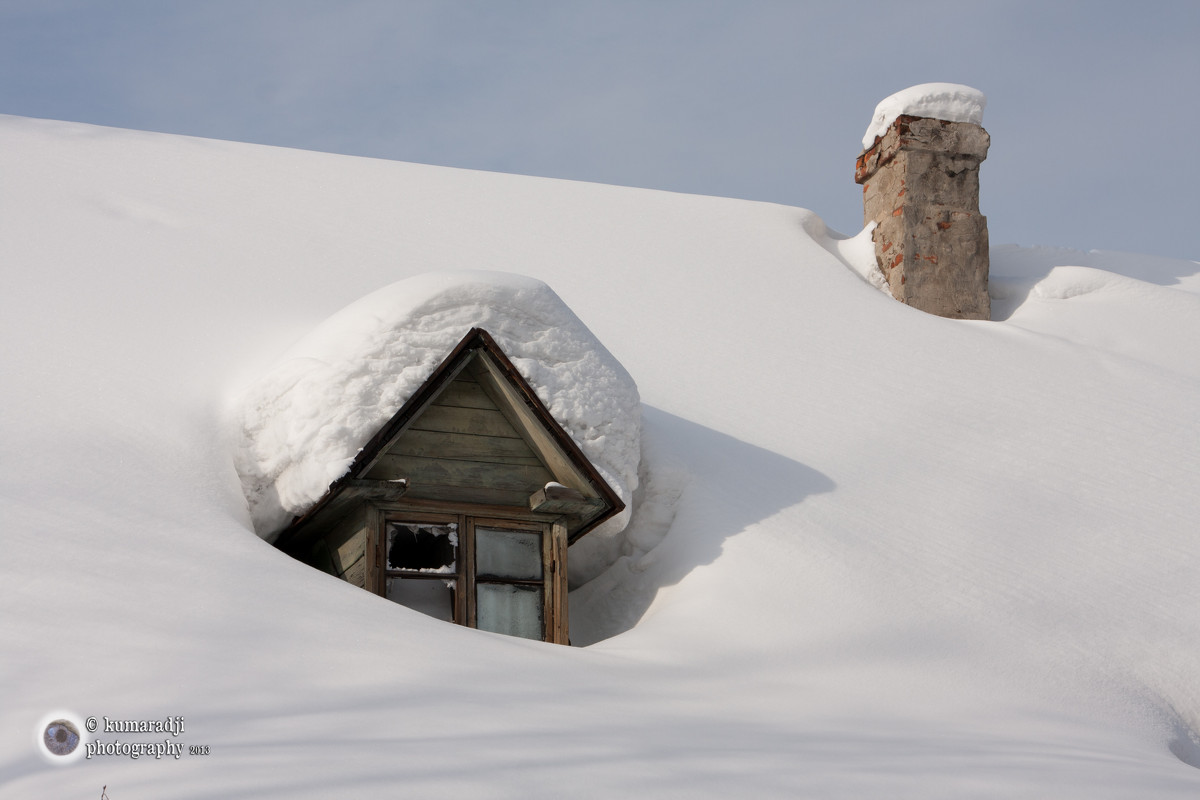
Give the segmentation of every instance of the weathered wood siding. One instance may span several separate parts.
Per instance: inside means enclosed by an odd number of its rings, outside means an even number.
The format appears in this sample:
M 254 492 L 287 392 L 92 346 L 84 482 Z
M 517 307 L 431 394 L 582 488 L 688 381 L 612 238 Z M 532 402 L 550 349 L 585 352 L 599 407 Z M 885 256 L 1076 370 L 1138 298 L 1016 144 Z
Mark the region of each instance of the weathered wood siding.
M 552 606 L 547 641 L 558 644 L 569 645 L 569 619 L 567 569 L 568 547 L 568 532 L 564 525 L 556 523 L 550 527 L 549 549 L 551 553 L 552 571 L 550 583 Z
M 360 507 L 352 513 L 337 521 L 315 539 L 307 563 L 343 579 L 359 588 L 366 588 L 367 564 L 366 551 L 369 539 L 369 525 L 365 507 Z
M 524 506 L 533 492 L 555 478 L 497 405 L 488 391 L 465 369 L 440 394 L 378 460 L 365 477 L 378 480 L 408 479 L 407 498 L 477 502 L 501 505 Z
M 497 407 L 505 417 L 516 435 L 532 443 L 531 451 L 538 455 L 555 473 L 555 481 L 591 496 L 595 494 L 586 479 L 557 446 L 543 424 L 522 400 L 514 386 L 504 379 L 498 366 L 488 358 L 479 358 L 472 362 L 466 370 L 485 390 L 494 396 L 503 398 L 503 405 Z

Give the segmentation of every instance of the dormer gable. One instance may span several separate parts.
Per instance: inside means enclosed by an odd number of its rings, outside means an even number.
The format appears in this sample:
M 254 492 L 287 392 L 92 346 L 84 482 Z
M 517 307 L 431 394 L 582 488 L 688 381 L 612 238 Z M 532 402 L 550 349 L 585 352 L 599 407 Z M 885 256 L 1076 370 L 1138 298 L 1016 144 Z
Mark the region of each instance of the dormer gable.
M 297 558 L 359 586 L 436 617 L 498 632 L 567 644 L 566 567 L 567 546 L 624 508 L 624 503 L 550 412 L 489 334 L 479 327 L 469 331 L 420 387 L 358 453 L 350 467 L 307 512 L 297 518 L 278 536 L 276 546 Z

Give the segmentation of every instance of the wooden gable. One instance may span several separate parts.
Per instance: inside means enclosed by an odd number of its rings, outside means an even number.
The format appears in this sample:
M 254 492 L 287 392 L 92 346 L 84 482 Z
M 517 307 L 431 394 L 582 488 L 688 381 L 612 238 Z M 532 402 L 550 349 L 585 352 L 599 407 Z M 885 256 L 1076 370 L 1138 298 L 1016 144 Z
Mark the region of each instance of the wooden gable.
M 536 490 L 555 480 L 554 476 L 474 375 L 479 364 L 468 364 L 384 450 L 363 477 L 376 480 L 407 479 L 409 498 L 489 503 L 503 505 L 523 505 Z

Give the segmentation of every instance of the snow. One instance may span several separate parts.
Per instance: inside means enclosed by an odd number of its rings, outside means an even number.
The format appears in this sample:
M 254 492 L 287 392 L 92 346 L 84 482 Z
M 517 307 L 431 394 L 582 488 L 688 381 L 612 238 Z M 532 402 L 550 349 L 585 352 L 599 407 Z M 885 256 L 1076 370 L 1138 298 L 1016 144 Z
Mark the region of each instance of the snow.
M 1199 263 L 1134 255 L 1015 247 L 993 248 L 994 322 L 940 320 L 895 302 L 871 285 L 861 234 L 844 238 L 803 208 L 456 170 L 0 116 L 3 408 L 0 421 L 0 501 L 6 559 L 0 567 L 0 797 L 162 797 L 317 798 L 355 796 L 922 797 L 1192 798 L 1200 788 L 1200 542 Z M 643 406 L 640 473 L 627 529 L 602 543 L 612 567 L 572 592 L 570 649 L 447 625 L 294 562 L 255 535 L 231 454 L 229 414 L 294 343 L 361 298 L 402 280 L 481 269 L 525 275 L 550 287 L 636 380 Z M 50 720 L 150 720 L 184 716 L 180 741 L 211 753 L 159 759 L 101 756 L 51 764 L 39 741 Z M 82 735 L 90 743 L 119 738 L 102 730 Z
M 306 512 L 347 469 L 361 448 L 417 390 L 473 326 L 486 329 L 550 411 L 628 506 L 632 505 L 640 457 L 640 407 L 636 385 L 628 373 L 544 282 L 514 274 L 482 271 L 449 271 L 415 276 L 383 287 L 337 312 L 298 343 L 267 374 L 248 389 L 233 415 L 234 461 L 248 499 L 251 518 L 257 533 L 270 541 L 294 517 Z M 593 532 L 601 538 L 618 534 L 628 520 L 628 509 Z
M 986 98 L 982 92 L 966 85 L 950 83 L 926 83 L 907 88 L 887 97 L 877 105 L 862 142 L 864 150 L 871 148 L 877 137 L 881 137 L 899 116 L 905 115 L 981 125 Z

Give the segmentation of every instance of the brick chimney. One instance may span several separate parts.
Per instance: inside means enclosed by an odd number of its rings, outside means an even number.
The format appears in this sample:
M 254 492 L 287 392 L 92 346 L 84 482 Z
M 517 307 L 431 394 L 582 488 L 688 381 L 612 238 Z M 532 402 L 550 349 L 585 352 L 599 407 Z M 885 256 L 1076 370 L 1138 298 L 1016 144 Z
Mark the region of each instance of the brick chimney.
M 863 186 L 864 223 L 875 222 L 874 238 L 877 263 L 895 299 L 941 317 L 989 320 L 990 306 L 988 291 L 989 251 L 987 220 L 979 211 L 979 165 L 986 157 L 991 137 L 977 122 L 940 119 L 938 103 L 893 103 L 892 108 L 918 112 L 929 110 L 931 117 L 899 112 L 889 123 L 890 115 L 880 113 L 887 101 L 877 109 L 875 131 L 881 121 L 886 125 L 857 160 L 855 181 Z M 957 86 L 978 96 L 978 114 L 965 116 L 982 119 L 983 94 Z M 906 92 L 933 87 L 957 87 L 952 84 L 930 84 Z

